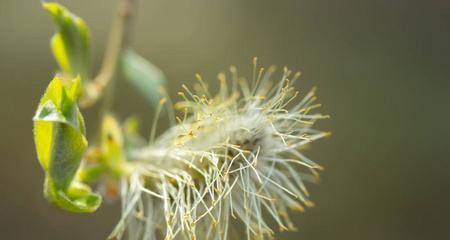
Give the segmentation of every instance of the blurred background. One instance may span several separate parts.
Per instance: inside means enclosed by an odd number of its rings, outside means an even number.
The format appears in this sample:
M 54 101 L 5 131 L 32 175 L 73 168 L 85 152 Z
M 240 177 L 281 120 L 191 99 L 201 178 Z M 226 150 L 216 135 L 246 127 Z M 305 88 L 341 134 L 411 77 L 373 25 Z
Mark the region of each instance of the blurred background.
M 326 167 L 320 185 L 309 185 L 316 206 L 302 214 L 294 214 L 299 232 L 277 234 L 278 239 L 450 239 L 450 164 L 449 160 L 450 139 L 450 2 L 442 0 L 417 1 L 409 0 L 344 0 L 338 1 L 304 0 L 263 1 L 259 0 L 140 0 L 131 42 L 135 49 L 162 69 L 170 81 L 170 93 L 175 99 L 181 83 L 193 83 L 195 73 L 201 73 L 206 81 L 217 82 L 216 74 L 234 63 L 244 75 L 251 72 L 251 58 L 258 55 L 261 65 L 288 66 L 302 71 L 303 75 L 297 86 L 303 93 L 317 85 L 319 101 L 324 104 L 321 111 L 332 115 L 331 119 L 318 123 L 321 129 L 332 131 L 334 136 L 315 143 L 307 154 Z M 47 203 L 42 194 L 44 174 L 36 158 L 32 135 L 32 117 L 40 97 L 57 68 L 50 51 L 49 40 L 55 29 L 52 19 L 41 9 L 39 1 L 0 0 L 0 154 L 0 239 L 105 239 L 119 218 L 120 211 L 118 203 L 104 204 L 95 214 L 74 214 L 61 211 Z M 85 19 L 91 29 L 94 66 L 98 69 L 112 18 L 116 7 L 116 1 L 106 0 L 61 0 L 60 2 Z M 144 134 L 148 132 L 152 112 L 143 98 L 122 80 L 115 103 L 116 114 L 122 118 L 137 113 L 144 123 Z M 97 121 L 95 108 L 85 111 L 88 129 Z

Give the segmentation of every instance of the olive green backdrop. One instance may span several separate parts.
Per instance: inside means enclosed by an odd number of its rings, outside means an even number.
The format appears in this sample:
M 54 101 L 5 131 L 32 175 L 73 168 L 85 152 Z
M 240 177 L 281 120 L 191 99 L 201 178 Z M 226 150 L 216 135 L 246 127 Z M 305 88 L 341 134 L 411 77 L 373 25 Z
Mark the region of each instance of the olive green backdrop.
M 296 85 L 304 92 L 317 85 L 319 100 L 323 105 L 322 112 L 331 114 L 332 118 L 319 124 L 321 128 L 332 131 L 333 137 L 315 143 L 307 154 L 326 167 L 320 185 L 309 185 L 317 206 L 302 214 L 294 215 L 299 232 L 278 234 L 279 239 L 356 239 L 448 239 L 450 235 L 450 165 L 449 160 L 450 139 L 450 2 L 442 0 L 415 1 L 411 0 L 342 0 L 338 1 L 308 0 L 141 0 L 132 39 L 133 46 L 165 72 L 170 81 L 170 93 L 175 98 L 181 83 L 193 81 L 195 73 L 201 73 L 207 81 L 216 82 L 216 73 L 234 63 L 244 73 L 251 73 L 251 58 L 258 55 L 262 64 L 286 65 L 303 72 L 302 80 Z M 55 29 L 51 19 L 41 8 L 39 1 L 0 0 L 0 239 L 104 239 L 117 221 L 120 213 L 117 203 L 105 204 L 95 214 L 71 214 L 51 207 L 42 196 L 43 173 L 36 159 L 32 137 L 32 117 L 39 99 L 56 68 L 49 49 L 49 39 Z M 86 20 L 91 29 L 94 61 L 98 70 L 116 1 L 98 0 L 61 1 Z M 123 118 L 137 112 L 145 123 L 143 132 L 147 136 L 152 110 L 126 83 L 121 82 L 115 103 L 117 115 Z M 85 111 L 88 129 L 96 120 L 95 109 Z

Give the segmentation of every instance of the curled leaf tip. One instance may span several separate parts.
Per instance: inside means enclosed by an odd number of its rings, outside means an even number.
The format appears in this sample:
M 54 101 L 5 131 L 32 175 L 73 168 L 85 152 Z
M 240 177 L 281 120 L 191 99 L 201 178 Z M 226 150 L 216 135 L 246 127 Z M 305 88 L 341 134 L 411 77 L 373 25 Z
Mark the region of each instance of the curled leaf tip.
M 62 209 L 73 212 L 87 213 L 96 211 L 101 204 L 102 200 L 101 196 L 96 193 L 92 193 L 90 188 L 83 184 L 75 182 L 68 191 L 61 190 L 56 187 L 51 179 L 47 177 L 44 186 L 44 194 L 49 202 Z

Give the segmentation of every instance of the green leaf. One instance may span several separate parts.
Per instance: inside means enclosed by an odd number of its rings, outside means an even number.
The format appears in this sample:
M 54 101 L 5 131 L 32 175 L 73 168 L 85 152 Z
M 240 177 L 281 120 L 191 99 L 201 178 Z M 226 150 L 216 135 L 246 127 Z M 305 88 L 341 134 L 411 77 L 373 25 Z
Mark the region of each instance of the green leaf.
M 161 97 L 160 91 L 162 86 L 165 85 L 166 81 L 165 77 L 162 71 L 157 67 L 136 53 L 132 50 L 127 50 L 122 52 L 121 59 L 121 71 L 125 79 L 142 94 L 149 103 L 154 106 L 158 104 Z
M 94 212 L 102 202 L 102 199 L 100 195 L 95 193 L 92 193 L 90 188 L 86 185 L 82 184 L 78 182 L 74 182 L 67 192 L 59 189 L 55 186 L 53 181 L 47 176 L 45 180 L 44 189 L 44 193 L 47 199 L 54 204 L 59 207 L 65 210 L 73 212 Z
M 77 174 L 77 179 L 84 182 L 91 182 L 96 180 L 104 173 L 106 169 L 104 165 L 97 165 L 93 166 L 83 166 Z
M 102 121 L 101 138 L 101 145 L 102 159 L 103 163 L 108 169 L 112 174 L 118 177 L 128 173 L 129 170 L 125 162 L 124 149 L 124 142 L 123 137 L 122 130 L 119 124 L 116 119 L 112 116 L 108 114 L 104 117 Z
M 84 82 L 89 76 L 90 65 L 89 34 L 87 26 L 83 20 L 58 3 L 50 2 L 44 2 L 42 7 L 52 15 L 54 20 L 58 27 L 58 31 L 54 35 L 51 40 L 51 46 L 54 56 L 63 72 L 73 78 L 79 75 Z
M 74 191 L 80 187 L 73 181 L 81 162 L 83 156 L 88 144 L 85 135 L 85 126 L 83 118 L 76 103 L 80 84 L 79 77 L 66 85 L 59 77 L 55 77 L 50 83 L 40 102 L 34 118 L 34 137 L 38 158 L 46 174 L 45 192 L 47 197 L 58 206 L 68 210 L 82 212 L 94 210 L 99 206 L 99 200 L 92 201 L 100 196 L 91 193 L 87 186 L 83 187 L 86 191 Z M 92 204 L 88 206 L 84 204 Z

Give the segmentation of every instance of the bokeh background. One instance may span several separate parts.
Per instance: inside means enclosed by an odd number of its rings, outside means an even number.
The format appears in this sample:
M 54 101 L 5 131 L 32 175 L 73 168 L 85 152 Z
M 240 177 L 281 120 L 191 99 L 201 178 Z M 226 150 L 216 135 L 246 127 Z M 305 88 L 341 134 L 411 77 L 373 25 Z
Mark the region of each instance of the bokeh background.
M 317 85 L 319 100 L 323 105 L 322 112 L 331 114 L 332 118 L 318 125 L 322 128 L 333 132 L 333 137 L 315 143 L 307 154 L 326 167 L 320 184 L 310 186 L 316 206 L 303 214 L 294 215 L 299 232 L 277 234 L 278 239 L 450 239 L 450 139 L 450 2 L 443 0 L 416 1 L 412 0 L 345 0 L 335 1 L 313 0 L 226 0 L 140 0 L 131 43 L 139 52 L 161 68 L 170 80 L 170 93 L 174 97 L 182 82 L 192 83 L 195 73 L 201 73 L 207 81 L 216 82 L 216 74 L 231 64 L 237 65 L 242 73 L 251 73 L 251 58 L 257 55 L 263 65 L 275 64 L 301 70 L 304 76 L 297 86 L 304 92 Z M 57 67 L 49 48 L 49 39 L 55 29 L 51 19 L 41 8 L 39 1 L 0 0 L 0 239 L 105 239 L 117 221 L 120 214 L 118 204 L 105 204 L 95 214 L 76 214 L 64 212 L 50 206 L 42 196 L 43 173 L 36 159 L 32 137 L 32 117 L 39 99 Z M 91 30 L 95 69 L 99 67 L 116 2 L 109 0 L 60 0 L 68 7 L 86 20 Z M 152 111 L 141 97 L 122 80 L 115 103 L 116 114 L 122 118 L 136 112 L 144 123 L 144 133 L 148 132 Z M 85 112 L 88 128 L 97 120 L 94 108 Z

